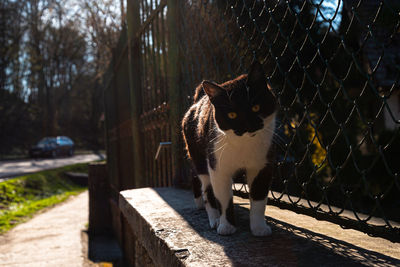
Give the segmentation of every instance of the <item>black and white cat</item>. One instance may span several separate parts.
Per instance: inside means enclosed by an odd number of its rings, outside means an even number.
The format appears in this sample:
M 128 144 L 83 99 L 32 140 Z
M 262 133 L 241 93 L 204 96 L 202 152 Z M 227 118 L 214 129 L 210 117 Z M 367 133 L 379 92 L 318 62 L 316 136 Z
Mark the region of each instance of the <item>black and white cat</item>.
M 188 155 L 192 161 L 196 172 L 201 182 L 194 183 L 195 200 L 198 207 L 205 205 L 211 228 L 217 228 L 218 234 L 228 235 L 236 232 L 233 210 L 232 178 L 240 173 L 246 175 L 250 191 L 250 226 L 252 234 L 256 236 L 266 236 L 271 234 L 271 228 L 266 224 L 264 216 L 266 201 L 273 173 L 272 154 L 272 141 L 275 125 L 276 103 L 275 97 L 269 90 L 263 69 L 260 63 L 254 61 L 247 75 L 243 75 L 219 85 L 208 81 L 203 81 L 196 89 L 194 103 L 184 116 L 182 123 L 183 135 Z

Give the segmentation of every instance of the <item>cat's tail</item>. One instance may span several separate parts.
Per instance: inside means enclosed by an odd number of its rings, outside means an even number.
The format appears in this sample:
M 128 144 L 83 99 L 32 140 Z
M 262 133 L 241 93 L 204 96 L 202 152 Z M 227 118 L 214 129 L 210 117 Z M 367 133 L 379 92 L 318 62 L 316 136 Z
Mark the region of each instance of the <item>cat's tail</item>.
M 197 103 L 205 94 L 205 93 L 203 89 L 202 83 L 201 83 L 196 87 L 194 97 L 194 102 L 192 103 Z

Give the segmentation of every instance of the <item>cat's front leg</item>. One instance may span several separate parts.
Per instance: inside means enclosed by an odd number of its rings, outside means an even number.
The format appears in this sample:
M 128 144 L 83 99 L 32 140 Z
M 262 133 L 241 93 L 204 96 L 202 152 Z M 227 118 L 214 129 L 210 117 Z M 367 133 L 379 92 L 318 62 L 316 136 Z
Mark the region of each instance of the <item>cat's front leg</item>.
M 198 209 L 204 209 L 205 207 L 203 198 L 202 185 L 200 178 L 196 175 L 192 177 L 192 187 L 194 196 L 194 200 L 195 204 Z
M 267 236 L 271 234 L 271 229 L 265 221 L 265 208 L 267 201 L 267 197 L 272 177 L 273 166 L 268 163 L 265 167 L 258 171 L 252 170 L 247 171 L 247 178 L 250 189 L 250 227 L 251 231 L 254 236 Z
M 204 202 L 205 208 L 207 212 L 208 217 L 210 226 L 213 230 L 214 229 L 218 227 L 220 214 L 217 208 L 217 206 L 215 198 L 213 191 L 213 189 L 210 182 L 210 176 L 205 174 L 198 175 L 198 176 L 201 182 L 202 197 Z
M 211 182 L 216 200 L 218 206 L 221 214 L 219 221 L 219 224 L 217 230 L 218 234 L 223 235 L 228 235 L 233 234 L 236 230 L 234 216 L 233 200 L 232 185 L 232 176 L 224 174 L 217 172 L 211 172 Z

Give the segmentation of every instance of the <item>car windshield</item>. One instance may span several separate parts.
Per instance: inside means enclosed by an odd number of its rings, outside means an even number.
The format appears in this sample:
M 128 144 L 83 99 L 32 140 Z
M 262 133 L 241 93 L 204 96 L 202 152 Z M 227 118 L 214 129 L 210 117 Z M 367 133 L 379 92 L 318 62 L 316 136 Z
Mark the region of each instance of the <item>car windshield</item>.
M 44 145 L 51 144 L 56 142 L 55 138 L 43 138 L 43 139 L 39 141 L 38 145 Z

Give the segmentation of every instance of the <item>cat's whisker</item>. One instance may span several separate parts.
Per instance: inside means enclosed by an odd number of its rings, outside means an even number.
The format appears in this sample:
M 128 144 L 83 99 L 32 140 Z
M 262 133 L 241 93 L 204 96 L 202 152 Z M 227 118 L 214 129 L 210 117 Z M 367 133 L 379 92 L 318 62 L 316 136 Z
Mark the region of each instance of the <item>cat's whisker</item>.
M 273 137 L 276 137 L 280 140 L 278 141 L 283 141 L 281 142 L 286 143 L 284 139 L 277 133 L 275 131 L 268 128 L 264 128 L 264 130 L 270 133 L 272 133 Z
M 223 137 L 222 135 L 220 139 L 215 141 L 215 143 L 220 143 L 222 141 L 226 140 L 226 136 L 224 135 Z
M 215 145 L 220 144 L 220 143 L 225 141 L 225 138 L 222 139 L 215 142 L 214 143 Z
M 221 163 L 222 156 L 225 150 L 226 146 L 226 143 L 223 147 L 222 145 L 223 149 L 224 150 L 222 150 L 218 161 L 220 165 Z
M 217 152 L 223 148 L 228 144 L 226 143 L 224 143 L 224 144 L 213 151 L 211 153 L 215 154 Z
M 272 133 L 273 137 L 272 142 L 273 143 L 278 146 L 281 150 L 286 152 L 290 155 L 289 156 L 295 157 L 295 156 L 291 149 L 288 147 L 287 146 L 286 140 L 283 139 L 279 134 L 272 130 L 268 128 L 264 128 L 265 131 Z
M 210 141 L 209 143 L 212 145 L 217 145 L 225 141 L 225 138 L 222 138 L 213 142 Z
M 223 139 L 227 136 L 223 135 L 217 135 L 217 136 L 210 140 L 209 143 L 212 143 L 219 138 Z M 215 142 L 220 142 L 220 140 L 219 140 Z

